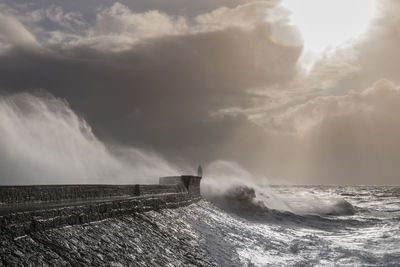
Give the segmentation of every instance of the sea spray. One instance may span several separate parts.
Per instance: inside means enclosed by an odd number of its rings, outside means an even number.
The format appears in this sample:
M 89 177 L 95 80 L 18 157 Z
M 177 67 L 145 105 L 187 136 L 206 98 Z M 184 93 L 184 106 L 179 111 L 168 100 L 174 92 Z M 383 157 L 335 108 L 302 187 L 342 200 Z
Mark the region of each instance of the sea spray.
M 240 208 L 241 205 L 245 205 L 247 209 L 249 205 L 251 205 L 257 208 L 266 209 L 271 209 L 291 211 L 291 207 L 284 201 L 272 192 L 265 184 L 266 178 L 257 177 L 253 175 L 238 164 L 234 162 L 219 160 L 208 165 L 206 169 L 206 174 L 202 182 L 202 193 L 205 198 L 226 209 L 235 208 Z
M 253 175 L 238 164 L 233 162 L 219 160 L 208 165 L 206 169 L 206 175 L 202 182 L 202 193 L 204 197 L 218 206 L 228 211 L 244 214 L 263 212 L 267 212 L 271 210 L 293 213 L 299 215 L 353 215 L 356 211 L 354 207 L 345 199 L 331 196 L 317 197 L 313 195 L 307 195 L 296 193 L 295 187 L 287 186 L 293 190 L 287 195 L 282 195 L 271 187 L 266 184 L 266 179 Z
M 110 146 L 103 143 L 94 135 L 91 128 L 84 119 L 75 114 L 66 101 L 48 94 L 34 95 L 25 93 L 0 96 L 0 175 L 2 184 L 44 184 L 75 183 L 149 183 L 158 182 L 158 176 L 175 175 L 180 172 L 156 154 L 130 147 Z

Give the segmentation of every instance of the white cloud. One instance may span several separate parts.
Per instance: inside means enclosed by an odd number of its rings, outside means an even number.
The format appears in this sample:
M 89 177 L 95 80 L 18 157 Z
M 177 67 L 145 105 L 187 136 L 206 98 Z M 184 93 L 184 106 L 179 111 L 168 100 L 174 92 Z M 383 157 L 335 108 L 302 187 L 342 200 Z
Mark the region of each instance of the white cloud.
M 89 44 L 93 47 L 108 50 L 123 50 L 128 49 L 135 43 L 144 39 L 185 33 L 188 29 L 186 21 L 183 17 L 171 17 L 164 13 L 155 10 L 142 13 L 134 13 L 127 7 L 117 2 L 112 6 L 103 10 L 97 14 L 96 23 L 93 27 L 89 29 L 86 38 L 83 42 Z
M 0 14 L 0 44 L 2 44 L 3 48 L 9 47 L 11 46 L 23 48 L 39 48 L 40 46 L 35 37 L 27 30 L 25 28 L 18 20 L 13 17 L 9 16 L 5 16 Z
M 97 14 L 95 25 L 88 30 L 86 37 L 77 43 L 86 43 L 98 49 L 118 51 L 128 49 L 136 43 L 146 39 L 165 36 L 189 34 L 221 30 L 230 27 L 239 27 L 247 29 L 251 29 L 260 25 L 265 25 L 265 10 L 271 7 L 270 2 L 259 2 L 237 6 L 236 8 L 221 7 L 209 13 L 203 14 L 196 17 L 193 22 L 182 16 L 171 16 L 157 10 L 153 10 L 142 13 L 134 13 L 129 8 L 118 2 L 110 7 L 103 10 Z
M 251 3 L 238 6 L 234 8 L 221 7 L 209 13 L 203 14 L 196 17 L 195 19 L 200 28 L 207 31 L 212 30 L 218 30 L 229 27 L 234 27 L 251 28 L 258 25 L 265 25 L 266 19 L 267 10 L 273 7 L 273 4 L 269 1 L 261 1 L 259 2 Z
M 47 18 L 53 22 L 58 23 L 58 24 L 67 28 L 73 30 L 75 26 L 81 26 L 85 24 L 84 20 L 82 16 L 79 12 L 64 12 L 62 8 L 61 7 L 52 5 L 48 8 L 44 10 L 43 11 L 46 17 Z
M 246 29 L 251 29 L 261 25 L 266 26 L 265 18 L 267 9 L 273 7 L 271 1 L 262 1 L 241 5 L 234 8 L 221 7 L 211 12 L 199 15 L 192 20 L 183 16 L 172 16 L 157 10 L 152 10 L 140 13 L 136 13 L 123 4 L 116 2 L 112 6 L 100 9 L 97 13 L 94 21 L 91 25 L 79 12 L 65 12 L 62 7 L 54 5 L 29 11 L 24 9 L 19 12 L 13 8 L 14 18 L 25 24 L 25 28 L 35 34 L 41 44 L 57 44 L 62 47 L 89 46 L 96 49 L 108 51 L 120 51 L 129 49 L 134 45 L 146 39 L 166 36 L 190 34 L 220 30 L 230 27 L 240 27 Z M 59 26 L 48 27 L 49 22 Z

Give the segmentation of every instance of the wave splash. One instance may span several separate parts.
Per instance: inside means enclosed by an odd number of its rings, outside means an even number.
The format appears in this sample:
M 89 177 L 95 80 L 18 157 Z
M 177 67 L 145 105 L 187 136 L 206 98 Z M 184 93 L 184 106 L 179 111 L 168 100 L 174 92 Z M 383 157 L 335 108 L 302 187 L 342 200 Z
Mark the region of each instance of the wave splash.
M 257 192 L 254 188 L 243 186 L 238 186 L 230 189 L 223 195 L 211 197 L 209 200 L 221 208 L 225 210 L 245 215 L 253 214 L 256 215 L 272 213 L 277 214 L 281 213 L 285 214 L 289 213 L 302 216 L 312 215 L 327 216 L 342 216 L 353 215 L 356 213 L 356 209 L 347 201 L 343 199 L 313 200 L 314 204 L 308 199 L 304 199 L 303 207 L 301 208 L 293 206 L 287 202 L 288 209 L 282 209 L 270 208 L 274 205 L 269 205 L 270 198 L 265 194 Z
M 246 171 L 237 164 L 232 162 L 222 161 L 218 161 L 211 164 L 207 167 L 208 174 L 206 179 L 202 183 L 202 191 L 205 198 L 212 202 L 222 209 L 242 215 L 247 217 L 255 215 L 259 215 L 284 214 L 284 215 L 291 214 L 302 216 L 314 215 L 323 216 L 341 216 L 354 215 L 357 211 L 349 202 L 341 198 L 327 196 L 323 197 L 301 195 L 297 197 L 295 191 L 291 192 L 288 197 L 277 193 L 270 187 L 266 184 L 262 185 L 258 184 L 260 180 Z M 287 188 L 295 190 L 292 186 Z
M 38 95 L 22 93 L 0 96 L 0 177 L 2 177 L 2 184 L 48 184 L 71 183 L 119 183 L 156 182 L 155 178 L 162 176 L 176 174 L 177 170 L 156 154 L 130 147 L 112 146 L 102 143 L 93 133 L 91 128 L 86 121 L 75 114 L 66 101 L 45 93 Z

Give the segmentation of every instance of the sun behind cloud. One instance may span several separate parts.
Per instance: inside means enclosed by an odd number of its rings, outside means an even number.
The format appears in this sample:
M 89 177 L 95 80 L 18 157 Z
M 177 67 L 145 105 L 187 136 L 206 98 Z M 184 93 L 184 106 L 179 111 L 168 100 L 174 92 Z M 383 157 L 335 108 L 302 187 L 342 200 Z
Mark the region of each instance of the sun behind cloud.
M 281 5 L 290 12 L 289 17 L 290 21 L 289 23 L 298 28 L 302 37 L 304 50 L 301 60 L 301 64 L 305 69 L 307 73 L 312 69 L 317 60 L 336 51 L 337 49 L 344 48 L 356 41 L 366 32 L 370 24 L 377 12 L 377 0 L 371 0 L 305 0 L 301 1 L 295 0 L 284 0 Z

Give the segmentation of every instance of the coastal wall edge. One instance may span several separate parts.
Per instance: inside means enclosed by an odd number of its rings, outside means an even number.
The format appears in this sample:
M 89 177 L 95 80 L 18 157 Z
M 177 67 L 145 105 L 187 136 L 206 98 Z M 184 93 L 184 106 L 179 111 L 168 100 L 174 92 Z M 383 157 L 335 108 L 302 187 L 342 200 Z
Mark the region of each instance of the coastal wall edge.
M 43 230 L 71 225 L 90 223 L 108 218 L 141 212 L 186 206 L 201 199 L 200 188 L 201 177 L 193 176 L 173 176 L 169 177 L 161 177 L 159 185 L 48 185 L 26 186 L 0 186 L 0 235 L 19 236 Z

